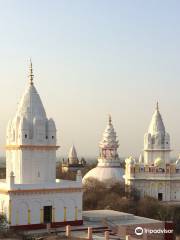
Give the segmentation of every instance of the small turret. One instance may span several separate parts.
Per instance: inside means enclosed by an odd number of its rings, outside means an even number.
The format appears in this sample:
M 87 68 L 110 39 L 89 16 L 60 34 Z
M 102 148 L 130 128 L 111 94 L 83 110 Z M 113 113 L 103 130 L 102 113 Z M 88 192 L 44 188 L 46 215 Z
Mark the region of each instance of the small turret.
M 78 170 L 76 176 L 76 180 L 77 182 L 81 182 L 82 184 L 82 175 L 81 170 Z

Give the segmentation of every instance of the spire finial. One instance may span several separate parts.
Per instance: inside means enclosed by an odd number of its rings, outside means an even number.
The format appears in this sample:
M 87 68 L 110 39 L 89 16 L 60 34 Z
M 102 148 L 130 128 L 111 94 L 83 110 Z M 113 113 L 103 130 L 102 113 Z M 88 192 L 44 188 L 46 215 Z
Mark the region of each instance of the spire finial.
M 108 115 L 109 119 L 109 124 L 113 123 L 112 122 L 111 114 Z
M 29 72 L 29 79 L 30 85 L 33 85 L 33 77 L 34 79 L 33 71 L 32 62 L 30 57 L 30 61 Z
M 159 110 L 159 104 L 157 100 L 156 105 L 156 110 Z

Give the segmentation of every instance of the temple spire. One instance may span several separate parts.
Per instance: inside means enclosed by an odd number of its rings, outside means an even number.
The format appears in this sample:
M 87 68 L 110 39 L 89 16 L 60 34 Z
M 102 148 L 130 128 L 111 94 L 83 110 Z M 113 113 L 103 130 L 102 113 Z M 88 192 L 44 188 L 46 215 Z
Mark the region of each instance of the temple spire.
M 112 122 L 111 114 L 108 115 L 109 119 L 109 124 L 113 123 Z
M 29 79 L 30 85 L 33 85 L 33 77 L 34 79 L 33 71 L 32 62 L 30 58 L 29 74 Z
M 156 110 L 159 111 L 159 104 L 157 100 L 156 105 Z
M 165 128 L 161 115 L 159 109 L 159 105 L 157 101 L 156 106 L 154 113 L 152 117 L 151 124 L 150 122 L 148 133 L 151 133 L 151 135 L 156 135 L 154 134 L 160 133 L 165 134 Z

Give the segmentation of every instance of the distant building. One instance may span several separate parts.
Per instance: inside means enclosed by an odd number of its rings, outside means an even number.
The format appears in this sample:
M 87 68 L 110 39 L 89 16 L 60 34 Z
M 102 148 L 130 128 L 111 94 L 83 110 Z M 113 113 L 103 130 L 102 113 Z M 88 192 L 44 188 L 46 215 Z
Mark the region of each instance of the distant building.
M 74 145 L 73 144 L 71 148 L 70 148 L 67 161 L 63 161 L 65 160 L 63 158 L 62 167 L 62 172 L 69 172 L 67 171 L 77 172 L 77 170 L 82 170 L 85 166 L 86 165 L 85 161 L 82 160 L 84 159 L 79 160 L 77 154 L 76 150 Z
M 0 181 L 0 211 L 6 215 L 8 219 L 10 227 L 17 229 L 34 229 L 46 227 L 46 223 L 51 223 L 51 227 L 63 226 L 69 224 L 78 225 L 82 224 L 82 180 L 81 173 L 78 172 L 76 181 L 62 180 L 56 179 L 56 151 L 58 147 L 56 144 L 56 126 L 52 118 L 48 119 L 39 95 L 34 85 L 33 80 L 32 63 L 30 67 L 29 83 L 22 97 L 14 118 L 9 122 L 7 127 L 6 152 L 6 179 Z
M 159 109 L 158 102 L 150 124 L 148 131 L 144 137 L 144 149 L 137 162 L 131 157 L 126 159 L 126 163 L 125 180 L 126 184 L 139 190 L 142 197 L 147 195 L 156 198 L 161 201 L 174 202 L 180 202 L 180 158 L 176 162 L 172 162 L 170 156 L 171 149 L 170 144 L 170 136 L 166 131 Z
M 85 181 L 89 178 L 94 178 L 100 181 L 105 181 L 110 180 L 120 182 L 124 182 L 124 178 L 123 177 L 124 173 L 124 169 L 122 167 L 121 161 L 120 161 L 117 150 L 119 146 L 119 145 L 115 131 L 112 123 L 111 116 L 109 116 L 109 120 L 106 128 L 103 134 L 102 140 L 100 141 L 99 146 L 100 150 L 100 154 L 98 159 L 98 163 L 97 167 L 94 168 L 89 171 L 83 178 L 83 182 L 85 183 Z

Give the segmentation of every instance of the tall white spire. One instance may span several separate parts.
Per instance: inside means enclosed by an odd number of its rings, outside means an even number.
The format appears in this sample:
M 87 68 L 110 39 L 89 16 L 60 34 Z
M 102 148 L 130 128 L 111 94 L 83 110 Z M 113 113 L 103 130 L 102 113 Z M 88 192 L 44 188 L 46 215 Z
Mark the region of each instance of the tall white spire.
M 152 117 L 152 119 L 149 126 L 148 133 L 152 134 L 150 135 L 155 135 L 159 133 L 166 135 L 165 134 L 165 128 L 161 115 L 159 109 L 159 105 L 157 101 L 156 106 L 156 108 L 154 113 Z
M 32 122 L 34 119 L 35 118 L 42 119 L 46 119 L 46 113 L 40 97 L 34 85 L 33 79 L 34 80 L 33 68 L 31 58 L 30 60 L 29 69 L 29 73 L 28 77 L 29 81 L 29 84 L 26 89 L 21 99 L 18 107 L 17 114 L 20 117 L 25 117 L 27 120 Z
M 102 140 L 101 140 L 99 144 L 100 148 L 115 149 L 117 149 L 119 147 L 118 140 L 115 138 L 117 138 L 116 133 L 113 126 L 112 121 L 111 115 L 109 115 L 108 119 L 108 123 L 106 128 L 103 134 Z
M 168 133 L 166 132 L 164 124 L 159 110 L 159 105 L 157 101 L 156 106 L 156 107 L 151 120 L 148 131 L 145 135 L 144 138 L 144 160 L 145 164 L 154 164 L 156 159 L 162 158 L 167 164 L 169 160 L 170 146 L 170 137 Z
M 119 144 L 117 138 L 116 133 L 113 126 L 112 121 L 111 115 L 109 115 L 108 118 L 108 122 L 102 137 L 102 139 L 99 144 L 99 152 L 98 163 L 97 167 L 96 167 L 92 169 L 84 176 L 83 181 L 84 182 L 89 178 L 94 178 L 99 180 L 100 181 L 105 181 L 120 182 L 124 182 L 124 177 L 123 179 L 124 173 L 124 169 L 122 168 L 122 164 L 120 159 L 118 155 L 117 148 L 118 150 Z
M 78 159 L 76 150 L 74 144 L 73 144 L 69 151 L 68 157 L 69 159 L 69 163 L 73 164 L 74 163 L 78 163 Z

